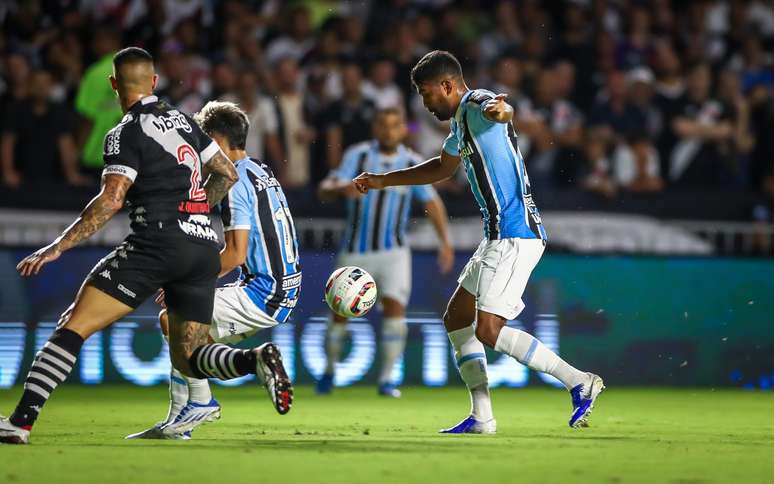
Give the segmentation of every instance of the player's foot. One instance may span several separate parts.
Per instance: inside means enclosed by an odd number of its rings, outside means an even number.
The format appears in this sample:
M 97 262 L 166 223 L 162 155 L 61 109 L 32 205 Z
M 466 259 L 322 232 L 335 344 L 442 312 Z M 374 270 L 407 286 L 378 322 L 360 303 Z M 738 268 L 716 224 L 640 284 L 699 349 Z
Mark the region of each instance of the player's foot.
M 315 390 L 318 395 L 325 395 L 330 394 L 333 388 L 333 374 L 324 374 L 317 380 Z
M 386 396 L 394 398 L 401 398 L 401 392 L 396 385 L 389 383 L 385 383 L 379 385 L 378 391 L 379 395 Z
M 13 425 L 7 417 L 0 416 L 0 443 L 11 444 L 28 444 L 29 442 L 30 430 Z
M 454 434 L 463 434 L 467 433 L 480 434 L 496 434 L 496 420 L 492 419 L 485 422 L 476 420 L 472 415 L 467 417 L 456 425 L 450 428 L 440 430 L 439 433 Z
M 577 385 L 570 390 L 572 400 L 573 410 L 569 422 L 569 426 L 573 428 L 588 427 L 588 417 L 592 410 L 596 399 L 605 388 L 603 380 L 598 376 L 591 373 L 587 373 L 589 379 L 587 382 Z
M 183 434 L 192 430 L 198 426 L 209 422 L 213 422 L 219 419 L 221 415 L 221 408 L 218 402 L 214 398 L 206 404 L 201 404 L 189 401 L 187 405 L 182 409 L 174 420 L 163 424 L 160 428 L 163 433 L 169 435 Z
M 289 412 L 291 408 L 293 399 L 293 388 L 282 361 L 282 357 L 279 349 L 274 343 L 265 343 L 254 350 L 256 353 L 256 373 L 263 383 L 275 408 L 279 414 L 283 415 Z
M 144 439 L 167 440 L 191 440 L 192 430 L 179 433 L 175 433 L 170 430 L 165 431 L 163 428 L 165 422 L 159 422 L 158 424 L 144 431 L 126 436 L 125 439 Z

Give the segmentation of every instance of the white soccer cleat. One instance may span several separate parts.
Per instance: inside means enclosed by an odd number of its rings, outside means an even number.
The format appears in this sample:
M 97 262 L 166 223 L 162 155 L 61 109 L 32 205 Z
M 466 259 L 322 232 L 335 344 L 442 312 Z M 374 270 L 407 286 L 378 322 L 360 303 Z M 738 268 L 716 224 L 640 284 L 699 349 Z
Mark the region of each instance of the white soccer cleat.
M 602 378 L 597 375 L 591 373 L 587 373 L 588 381 L 582 384 L 577 385 L 570 390 L 573 408 L 569 422 L 569 426 L 573 428 L 584 428 L 589 426 L 588 422 L 588 418 L 592 411 L 596 400 L 599 395 L 605 388 Z
M 450 428 L 440 430 L 439 433 L 450 434 L 496 434 L 496 421 L 494 418 L 487 421 L 481 421 L 477 420 L 471 415 L 470 415 L 456 425 Z
M 13 425 L 7 417 L 0 416 L 0 443 L 11 444 L 29 444 L 30 430 Z
M 126 436 L 125 439 L 142 439 L 165 440 L 190 440 L 191 436 L 191 431 L 188 431 L 180 433 L 175 433 L 169 430 L 165 432 L 162 428 L 165 423 L 160 421 L 158 424 L 144 431 Z
M 289 412 L 291 408 L 293 400 L 293 388 L 283 364 L 281 354 L 278 347 L 272 343 L 266 343 L 252 350 L 256 353 L 256 375 L 267 391 L 272 403 L 279 414 L 283 415 Z
M 159 429 L 166 435 L 172 435 L 183 434 L 191 431 L 200 425 L 218 420 L 221 415 L 221 408 L 218 402 L 214 398 L 206 404 L 200 404 L 193 402 L 189 402 L 179 413 L 173 421 L 163 424 Z

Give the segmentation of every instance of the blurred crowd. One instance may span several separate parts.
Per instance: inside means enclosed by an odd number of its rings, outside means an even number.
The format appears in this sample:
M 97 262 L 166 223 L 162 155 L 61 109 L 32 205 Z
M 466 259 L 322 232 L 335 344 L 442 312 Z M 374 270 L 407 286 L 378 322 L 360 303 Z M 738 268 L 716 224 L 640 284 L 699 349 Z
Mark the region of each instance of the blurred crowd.
M 246 0 L 7 0 L 0 3 L 0 156 L 3 191 L 54 182 L 76 186 L 96 183 L 102 162 L 103 134 L 122 117 L 108 82 L 112 53 L 129 44 L 145 47 L 156 57 L 160 80 L 157 95 L 191 114 L 210 99 L 232 100 L 244 107 L 252 123 L 247 151 L 271 164 L 289 191 L 309 191 L 338 163 L 347 146 L 371 137 L 370 123 L 378 109 L 391 106 L 404 107 L 411 129 L 407 143 L 426 157 L 436 156 L 449 128 L 427 112 L 410 84 L 409 71 L 419 57 L 431 49 L 447 49 L 459 57 L 469 85 L 507 94 L 515 110 L 519 144 L 534 184 L 546 198 L 552 188 L 587 190 L 612 199 L 624 192 L 659 192 L 670 189 L 731 190 L 770 192 L 774 182 L 774 105 L 774 0 L 573 0 L 455 1 L 435 0 L 309 1 Z M 455 193 L 465 189 L 463 178 L 438 187 Z

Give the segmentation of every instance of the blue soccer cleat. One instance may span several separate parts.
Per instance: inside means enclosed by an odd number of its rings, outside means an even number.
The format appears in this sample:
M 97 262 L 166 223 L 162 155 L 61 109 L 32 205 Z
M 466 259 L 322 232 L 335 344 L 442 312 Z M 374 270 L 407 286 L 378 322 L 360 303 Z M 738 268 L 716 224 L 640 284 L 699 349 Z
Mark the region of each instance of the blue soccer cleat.
M 496 434 L 496 420 L 494 419 L 484 422 L 478 421 L 471 415 L 466 418 L 456 425 L 450 428 L 440 430 L 439 433 L 450 434 Z
M 326 395 L 331 393 L 333 388 L 333 374 L 324 374 L 317 380 L 315 390 L 318 395 Z
M 397 386 L 391 383 L 384 383 L 379 385 L 378 390 L 378 394 L 382 396 L 386 396 L 394 398 L 401 398 L 401 391 L 397 387 Z
M 180 411 L 173 421 L 166 423 L 159 428 L 165 435 L 174 434 L 180 435 L 193 430 L 197 426 L 220 419 L 221 413 L 221 408 L 218 402 L 214 398 L 206 404 L 201 404 L 189 401 L 187 405 Z
M 573 410 L 568 425 L 572 428 L 588 427 L 588 417 L 592 410 L 596 399 L 605 387 L 602 379 L 596 375 L 588 373 L 589 379 L 587 383 L 577 385 L 570 390 L 572 400 Z

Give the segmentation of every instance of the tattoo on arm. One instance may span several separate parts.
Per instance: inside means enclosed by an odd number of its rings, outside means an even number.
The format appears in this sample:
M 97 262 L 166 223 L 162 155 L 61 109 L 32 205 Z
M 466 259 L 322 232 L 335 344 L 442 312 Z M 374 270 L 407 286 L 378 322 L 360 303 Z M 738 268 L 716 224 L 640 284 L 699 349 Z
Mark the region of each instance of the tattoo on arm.
M 211 158 L 209 162 L 205 165 L 205 171 L 209 175 L 203 187 L 206 193 L 208 202 L 211 207 L 217 205 L 225 196 L 238 179 L 238 175 L 234 165 L 221 151 Z
M 126 194 L 132 183 L 130 179 L 122 175 L 111 174 L 104 176 L 100 193 L 93 199 L 89 203 L 75 222 L 69 226 L 55 242 L 60 251 L 68 250 L 94 234 L 117 212 L 122 208 Z

